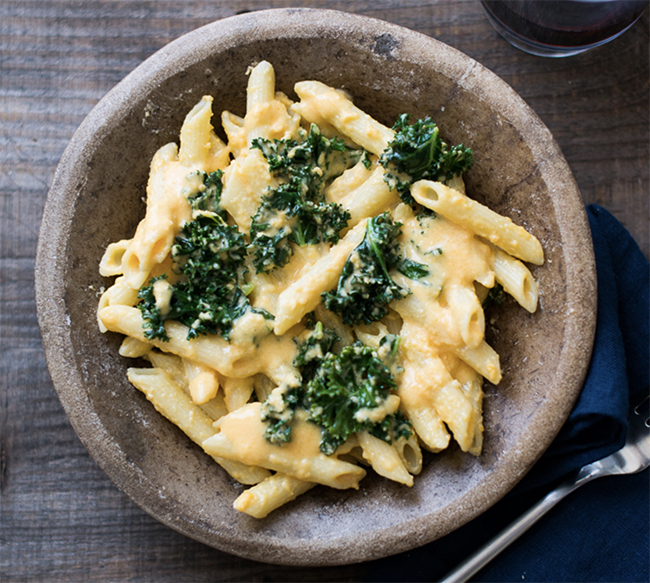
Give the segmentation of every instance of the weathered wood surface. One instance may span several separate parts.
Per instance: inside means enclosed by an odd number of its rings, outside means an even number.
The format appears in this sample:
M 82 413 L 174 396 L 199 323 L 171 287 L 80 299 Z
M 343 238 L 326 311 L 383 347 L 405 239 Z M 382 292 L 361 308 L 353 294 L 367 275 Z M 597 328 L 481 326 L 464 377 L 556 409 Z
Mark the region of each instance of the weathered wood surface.
M 440 39 L 478 60 L 513 86 L 547 124 L 565 153 L 586 203 L 597 202 L 609 209 L 629 228 L 647 256 L 650 245 L 648 229 L 649 181 L 649 35 L 648 14 L 629 32 L 608 45 L 568 60 L 545 60 L 521 53 L 500 39 L 487 22 L 477 1 L 395 0 L 354 1 L 214 0 L 101 1 L 1 0 L 0 5 L 0 293 L 0 581 L 350 581 L 363 577 L 366 565 L 324 569 L 296 569 L 268 566 L 226 555 L 179 535 L 148 516 L 114 487 L 78 441 L 60 405 L 48 375 L 37 324 L 33 294 L 33 269 L 39 225 L 46 195 L 58 160 L 72 134 L 99 99 L 138 64 L 171 40 L 202 25 L 242 11 L 287 6 L 305 6 L 346 10 L 394 22 Z

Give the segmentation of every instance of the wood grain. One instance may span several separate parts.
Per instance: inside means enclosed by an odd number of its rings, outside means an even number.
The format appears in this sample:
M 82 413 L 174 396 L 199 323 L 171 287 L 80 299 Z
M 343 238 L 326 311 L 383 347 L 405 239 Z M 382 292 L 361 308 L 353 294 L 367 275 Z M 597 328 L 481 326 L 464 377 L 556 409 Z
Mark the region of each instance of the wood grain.
M 117 490 L 81 445 L 67 419 L 49 379 L 38 330 L 33 295 L 33 272 L 39 225 L 46 195 L 59 159 L 72 134 L 99 99 L 143 60 L 173 39 L 211 21 L 245 11 L 292 6 L 341 9 L 387 20 L 440 39 L 478 60 L 509 83 L 541 117 L 559 143 L 573 171 L 585 203 L 597 202 L 613 212 L 631 232 L 647 257 L 649 253 L 649 34 L 648 13 L 626 34 L 606 46 L 570 59 L 548 60 L 524 54 L 504 42 L 488 24 L 477 1 L 336 1 L 221 1 L 55 1 L 3 0 L 0 4 L 0 572 L 2 581 L 354 581 L 362 578 L 368 565 L 321 569 L 275 567 L 229 556 L 182 536 L 152 519 Z

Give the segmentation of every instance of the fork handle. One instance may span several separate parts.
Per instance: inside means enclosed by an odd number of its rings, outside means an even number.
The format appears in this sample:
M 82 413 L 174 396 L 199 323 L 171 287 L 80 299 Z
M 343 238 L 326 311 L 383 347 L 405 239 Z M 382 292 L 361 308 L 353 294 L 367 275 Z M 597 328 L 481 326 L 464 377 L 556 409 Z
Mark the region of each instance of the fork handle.
M 525 532 L 561 500 L 586 482 L 590 480 L 592 476 L 582 476 L 575 478 L 570 478 L 558 486 L 481 548 L 448 574 L 440 583 L 464 583 Z

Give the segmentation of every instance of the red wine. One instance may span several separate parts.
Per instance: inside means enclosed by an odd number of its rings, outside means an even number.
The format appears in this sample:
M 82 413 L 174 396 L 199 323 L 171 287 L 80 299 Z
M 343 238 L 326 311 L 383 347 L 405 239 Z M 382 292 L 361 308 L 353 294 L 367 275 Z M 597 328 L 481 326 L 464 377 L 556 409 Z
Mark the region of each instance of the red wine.
M 515 41 L 552 50 L 570 49 L 573 54 L 576 49 L 586 49 L 601 44 L 618 36 L 633 24 L 641 15 L 648 4 L 648 0 L 544 0 L 540 1 L 524 0 L 482 0 L 488 17 L 493 23 L 510 41 L 519 46 Z M 515 38 L 508 38 L 508 33 Z

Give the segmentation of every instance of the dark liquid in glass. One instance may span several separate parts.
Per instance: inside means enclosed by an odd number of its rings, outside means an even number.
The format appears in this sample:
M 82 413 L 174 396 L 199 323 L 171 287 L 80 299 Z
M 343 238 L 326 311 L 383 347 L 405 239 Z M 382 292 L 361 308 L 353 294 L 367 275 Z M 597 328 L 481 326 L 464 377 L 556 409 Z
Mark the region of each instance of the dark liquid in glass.
M 489 14 L 514 35 L 535 44 L 557 47 L 578 48 L 597 45 L 618 35 L 636 21 L 648 5 L 648 0 L 604 0 L 600 1 L 572 0 L 545 0 L 541 1 L 521 0 L 484 0 L 483 3 Z

